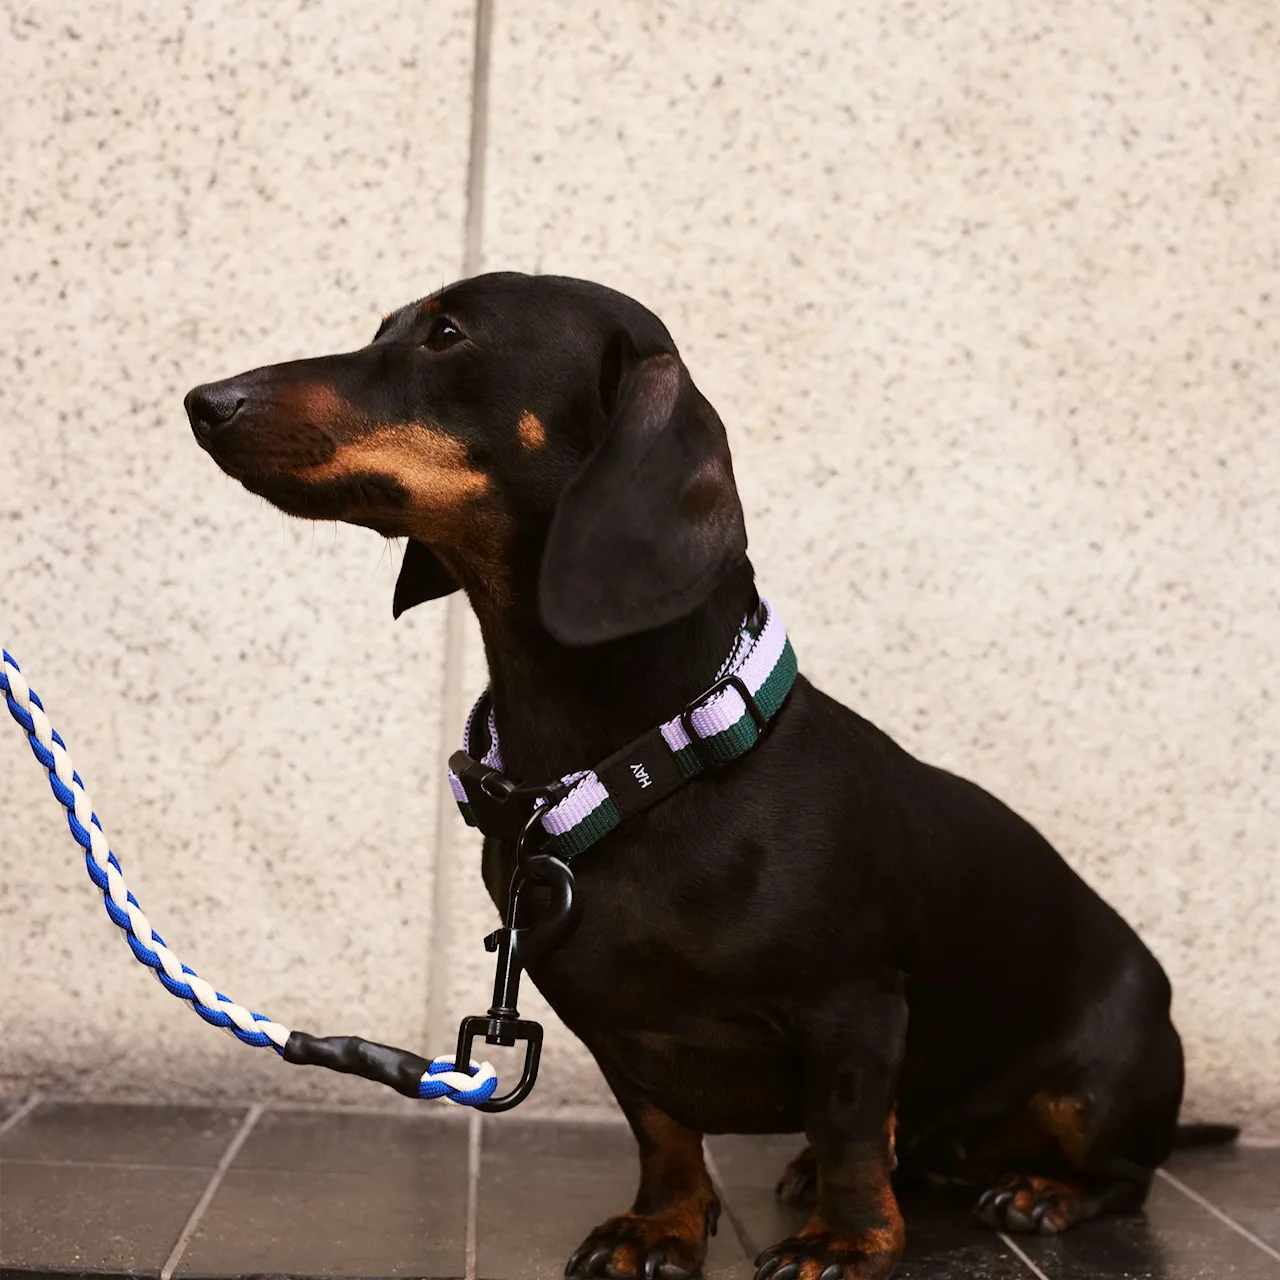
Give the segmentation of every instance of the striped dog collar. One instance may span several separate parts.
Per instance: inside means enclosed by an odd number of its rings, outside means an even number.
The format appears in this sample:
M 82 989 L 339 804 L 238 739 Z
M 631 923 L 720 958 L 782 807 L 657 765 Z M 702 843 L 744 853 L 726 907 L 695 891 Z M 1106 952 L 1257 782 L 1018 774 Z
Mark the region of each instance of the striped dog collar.
M 492 836 L 514 840 L 535 813 L 548 838 L 547 850 L 566 861 L 584 851 L 616 826 L 706 770 L 732 761 L 752 749 L 785 701 L 797 675 L 797 661 L 783 624 L 763 599 L 741 626 L 732 650 L 711 685 L 676 716 L 632 742 L 594 768 L 571 773 L 545 786 L 522 786 L 506 778 L 489 689 L 476 701 L 464 730 L 464 749 L 451 756 L 448 781 L 465 821 Z

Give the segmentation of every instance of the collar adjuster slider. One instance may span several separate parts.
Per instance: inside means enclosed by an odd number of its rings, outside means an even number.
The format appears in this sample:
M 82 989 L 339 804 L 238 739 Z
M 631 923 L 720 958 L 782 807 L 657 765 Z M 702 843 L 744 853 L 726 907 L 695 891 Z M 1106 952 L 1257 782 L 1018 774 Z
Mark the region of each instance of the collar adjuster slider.
M 680 722 L 689 740 L 689 746 L 703 769 L 710 769 L 726 762 L 714 759 L 703 750 L 703 740 L 693 726 L 692 717 L 694 712 L 701 709 L 718 694 L 731 687 L 738 693 L 755 725 L 757 740 L 768 727 L 768 719 L 742 678 L 737 673 L 731 673 L 719 679 L 690 702 L 681 713 Z

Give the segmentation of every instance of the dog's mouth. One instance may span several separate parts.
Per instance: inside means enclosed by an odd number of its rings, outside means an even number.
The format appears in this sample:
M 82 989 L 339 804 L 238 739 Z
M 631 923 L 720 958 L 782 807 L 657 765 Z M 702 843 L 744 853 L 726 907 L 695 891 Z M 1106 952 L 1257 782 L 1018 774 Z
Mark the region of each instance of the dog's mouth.
M 409 504 L 409 492 L 392 477 L 369 470 L 345 470 L 336 464 L 341 448 L 324 429 L 309 423 L 256 420 L 235 422 L 211 438 L 197 438 L 223 472 L 289 515 L 314 520 L 344 521 L 373 528 L 390 536 L 403 535 L 394 514 Z
M 392 477 L 372 472 L 354 472 L 339 476 L 327 475 L 312 477 L 280 471 L 250 472 L 234 475 L 245 489 L 265 499 L 287 514 L 311 520 L 342 521 L 371 529 L 387 537 L 405 536 L 408 532 L 404 524 L 411 498 L 405 487 Z

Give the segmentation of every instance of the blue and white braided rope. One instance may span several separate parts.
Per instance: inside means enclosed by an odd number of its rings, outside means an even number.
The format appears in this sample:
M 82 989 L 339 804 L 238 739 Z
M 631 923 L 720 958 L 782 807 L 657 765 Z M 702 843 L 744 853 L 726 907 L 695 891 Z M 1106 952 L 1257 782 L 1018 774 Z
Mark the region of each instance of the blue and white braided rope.
M 120 928 L 136 959 L 147 967 L 167 991 L 188 1003 L 203 1020 L 248 1045 L 283 1052 L 291 1030 L 261 1014 L 246 1009 L 219 991 L 178 959 L 157 933 L 126 884 L 118 860 L 110 848 L 79 774 L 75 771 L 62 738 L 51 725 L 40 700 L 7 650 L 0 649 L 0 687 L 12 717 L 26 733 L 33 753 L 47 772 L 54 796 L 65 809 L 71 834 L 84 851 L 87 874 L 101 893 L 108 917 Z M 420 1098 L 474 1106 L 488 1101 L 497 1089 L 496 1071 L 489 1063 L 471 1064 L 471 1075 L 455 1070 L 452 1056 L 433 1059 L 417 1090 Z

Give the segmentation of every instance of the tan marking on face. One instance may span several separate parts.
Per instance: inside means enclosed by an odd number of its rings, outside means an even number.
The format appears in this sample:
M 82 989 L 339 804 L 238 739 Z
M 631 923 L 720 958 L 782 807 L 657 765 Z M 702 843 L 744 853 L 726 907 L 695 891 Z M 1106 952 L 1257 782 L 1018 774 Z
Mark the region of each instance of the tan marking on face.
M 273 396 L 276 405 L 298 421 L 328 429 L 337 433 L 359 429 L 365 425 L 365 419 L 361 413 L 324 381 L 286 383 Z
M 424 299 L 419 308 L 419 315 L 428 315 L 438 310 L 441 304 L 440 299 L 436 297 L 432 297 Z
M 490 477 L 469 465 L 465 446 L 460 442 L 427 426 L 382 428 L 343 444 L 334 459 L 306 471 L 305 478 L 319 481 L 344 477 L 363 472 L 374 472 L 392 477 L 409 491 L 414 507 L 427 511 L 449 510 L 486 494 L 490 488 Z
M 334 460 L 303 472 L 304 479 L 322 481 L 366 473 L 383 474 L 396 480 L 410 495 L 407 506 L 387 511 L 370 509 L 349 512 L 347 516 L 392 517 L 406 533 L 431 547 L 461 581 L 483 591 L 493 601 L 500 604 L 507 598 L 506 572 L 507 550 L 513 527 L 509 514 L 489 500 L 493 488 L 490 477 L 470 464 L 465 444 L 427 425 L 411 424 L 377 429 L 343 445 Z
M 542 448 L 546 442 L 546 431 L 545 427 L 539 418 L 529 410 L 524 410 L 521 415 L 518 422 L 518 433 L 521 444 L 527 451 L 535 451 Z

